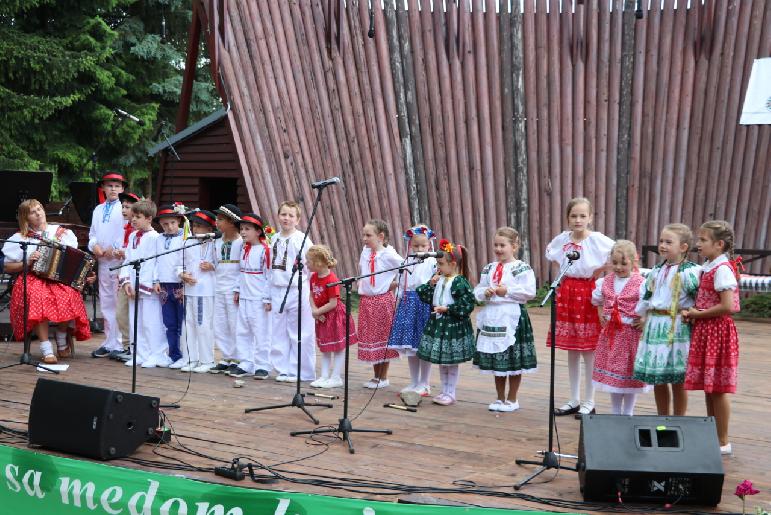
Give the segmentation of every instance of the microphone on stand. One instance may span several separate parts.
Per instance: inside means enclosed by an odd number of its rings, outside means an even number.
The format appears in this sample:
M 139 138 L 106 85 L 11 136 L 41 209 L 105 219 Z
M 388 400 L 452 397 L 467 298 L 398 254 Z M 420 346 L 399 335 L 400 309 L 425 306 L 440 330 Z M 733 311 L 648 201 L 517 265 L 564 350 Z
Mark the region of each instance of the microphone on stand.
M 444 256 L 444 252 L 440 251 L 435 251 L 433 252 L 416 252 L 408 255 L 407 257 L 410 257 L 420 259 L 425 259 L 433 257 L 435 258 L 439 258 Z
M 200 240 L 211 240 L 221 238 L 222 234 L 219 230 L 211 233 L 193 234 L 190 235 L 189 238 Z
M 114 112 L 117 114 L 121 117 L 130 119 L 141 126 L 145 126 L 145 122 L 139 118 L 121 109 L 115 107 Z
M 580 254 L 577 250 L 573 250 L 566 253 L 566 258 L 570 261 L 574 261 L 579 259 L 580 258 Z
M 327 186 L 341 183 L 341 179 L 338 177 L 333 177 L 328 179 L 323 180 L 312 183 L 311 186 L 314 189 L 319 189 L 323 188 Z

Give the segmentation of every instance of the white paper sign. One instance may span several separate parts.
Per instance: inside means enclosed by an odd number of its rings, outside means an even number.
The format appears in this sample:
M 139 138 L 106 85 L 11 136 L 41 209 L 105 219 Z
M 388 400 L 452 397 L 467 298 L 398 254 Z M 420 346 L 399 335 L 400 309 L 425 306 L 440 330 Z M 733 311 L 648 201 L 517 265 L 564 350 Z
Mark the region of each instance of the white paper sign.
M 755 59 L 753 64 L 740 120 L 740 125 L 765 124 L 771 124 L 771 57 Z

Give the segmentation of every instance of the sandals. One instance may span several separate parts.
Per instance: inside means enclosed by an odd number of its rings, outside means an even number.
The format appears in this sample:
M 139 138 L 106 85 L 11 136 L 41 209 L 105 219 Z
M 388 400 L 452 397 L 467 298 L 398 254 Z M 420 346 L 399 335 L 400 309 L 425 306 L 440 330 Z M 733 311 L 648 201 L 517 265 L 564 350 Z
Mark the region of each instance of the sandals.
M 57 364 L 58 362 L 57 358 L 54 354 L 50 354 L 45 356 L 44 356 L 41 361 L 43 364 L 50 365 Z
M 444 393 L 440 393 L 440 394 L 433 398 L 432 402 L 441 405 L 446 406 L 454 404 L 456 402 L 454 398 L 449 395 Z

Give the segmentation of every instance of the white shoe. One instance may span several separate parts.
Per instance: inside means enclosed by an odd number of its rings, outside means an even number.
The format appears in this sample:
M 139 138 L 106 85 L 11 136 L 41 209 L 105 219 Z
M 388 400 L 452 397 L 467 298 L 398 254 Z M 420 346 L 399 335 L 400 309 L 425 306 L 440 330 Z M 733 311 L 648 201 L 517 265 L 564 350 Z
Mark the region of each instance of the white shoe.
M 518 401 L 513 403 L 507 400 L 500 405 L 498 409 L 499 412 L 511 412 L 515 411 L 519 409 L 519 405 Z
M 404 393 L 417 391 L 416 390 L 417 386 L 414 384 L 410 384 L 410 385 L 401 389 L 400 393 Z
M 134 361 L 135 360 L 131 359 L 125 362 L 124 361 L 124 365 L 128 367 L 133 367 L 134 365 Z M 137 366 L 143 366 L 141 365 L 145 362 L 141 361 L 137 361 Z
M 501 410 L 502 405 L 503 407 L 503 402 L 500 400 L 496 400 L 488 406 L 488 410 L 494 412 L 502 411 Z
M 287 374 L 278 374 L 275 378 L 276 381 L 281 382 L 286 382 L 288 377 Z
M 167 368 L 173 363 L 171 359 L 167 356 L 165 355 L 157 360 L 156 361 L 156 366 L 162 368 Z
M 335 377 L 328 379 L 324 385 L 323 384 L 322 388 L 333 388 L 342 387 L 344 384 L 342 378 L 338 377 Z
M 586 415 L 595 413 L 595 407 L 594 402 L 588 401 L 584 401 L 586 402 L 581 402 L 580 407 L 578 413 L 580 415 Z
M 421 385 L 416 388 L 415 391 L 417 393 L 422 397 L 429 397 L 431 394 L 431 389 L 429 385 Z
M 732 455 L 732 447 L 731 443 L 729 443 L 724 446 L 720 446 L 720 451 L 721 455 Z
M 203 363 L 198 366 L 192 369 L 193 372 L 198 373 L 208 373 L 209 370 L 215 366 L 215 363 Z
M 312 382 L 311 382 L 309 386 L 315 388 L 326 388 L 326 383 L 330 380 L 327 378 L 320 378 L 316 380 Z
M 188 364 L 188 359 L 184 358 L 180 358 L 180 359 L 171 364 L 170 364 L 168 368 L 173 369 L 180 369 L 186 365 Z
M 147 360 L 141 364 L 141 368 L 156 368 L 157 364 L 152 360 Z
M 374 389 L 381 389 L 390 386 L 390 381 L 387 379 L 381 379 L 375 384 Z
M 283 381 L 283 382 L 294 383 L 297 381 L 297 377 L 295 376 L 289 375 L 285 375 Z
M 180 368 L 181 373 L 182 372 L 189 372 L 194 371 L 192 370 L 200 365 L 200 363 L 196 361 L 194 361 L 187 364 Z
M 375 379 L 372 379 L 362 384 L 363 388 L 374 389 L 378 386 L 377 385 L 379 380 Z

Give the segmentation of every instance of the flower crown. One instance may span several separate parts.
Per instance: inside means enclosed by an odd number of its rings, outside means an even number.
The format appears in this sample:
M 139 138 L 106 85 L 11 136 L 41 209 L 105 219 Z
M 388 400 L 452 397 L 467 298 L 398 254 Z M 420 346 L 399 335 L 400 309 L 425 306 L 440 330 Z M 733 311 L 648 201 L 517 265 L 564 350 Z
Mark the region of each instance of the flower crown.
M 270 225 L 266 225 L 263 229 L 264 234 L 266 239 L 269 244 L 276 232 L 274 228 Z
M 404 240 L 410 240 L 413 236 L 418 235 L 425 235 L 429 240 L 436 238 L 434 231 L 425 225 L 417 225 L 405 231 L 404 236 Z
M 183 203 L 179 202 L 174 202 L 173 207 L 174 212 L 180 214 L 178 215 L 184 216 L 189 210 L 185 207 Z

